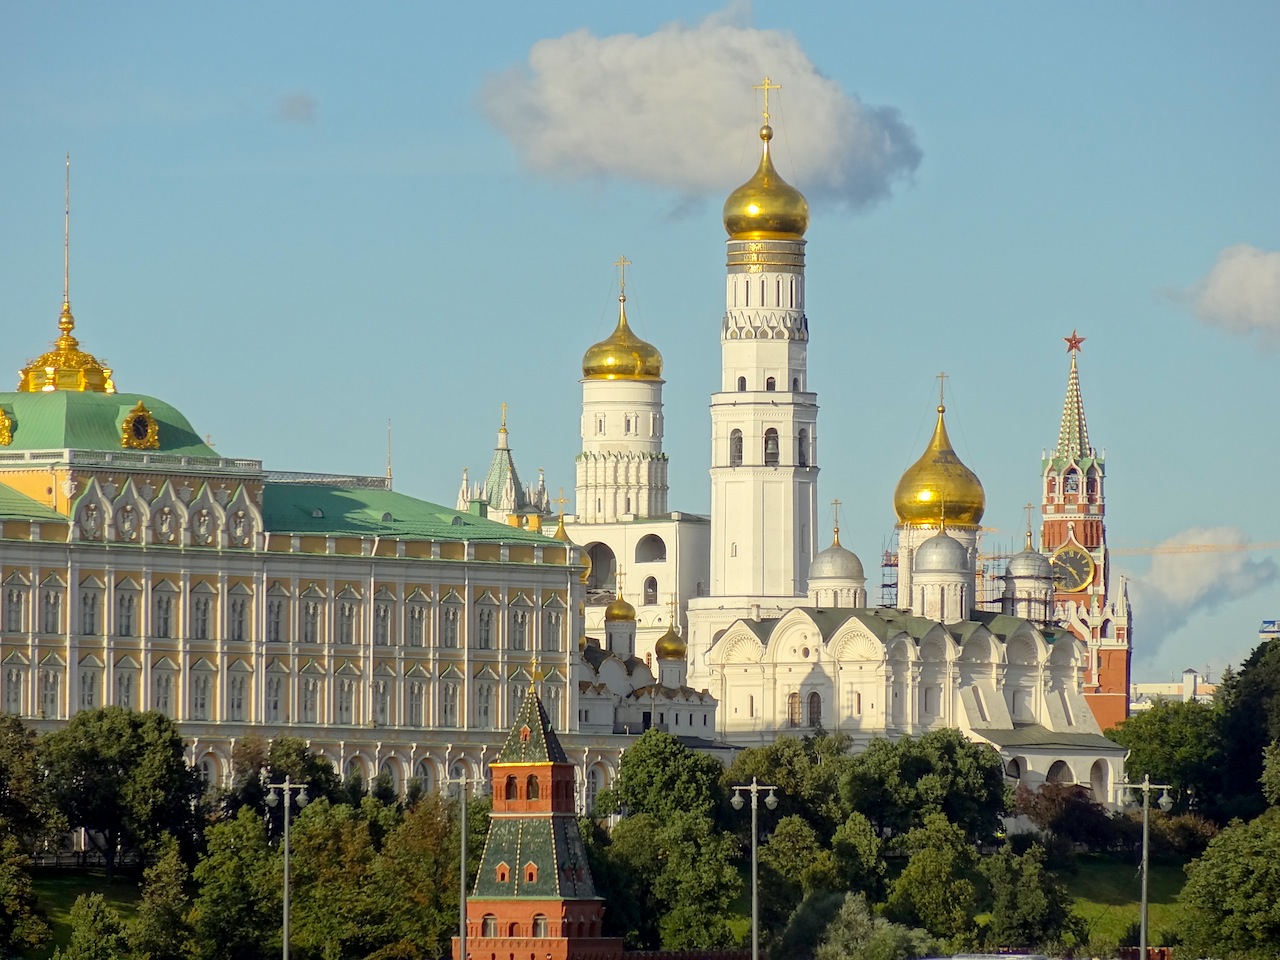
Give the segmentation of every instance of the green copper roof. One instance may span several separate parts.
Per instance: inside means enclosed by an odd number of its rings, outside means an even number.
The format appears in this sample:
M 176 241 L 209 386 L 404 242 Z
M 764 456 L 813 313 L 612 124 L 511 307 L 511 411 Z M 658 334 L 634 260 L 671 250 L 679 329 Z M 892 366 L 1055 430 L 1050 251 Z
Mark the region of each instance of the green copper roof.
M 220 456 L 202 441 L 185 417 L 172 406 L 156 398 L 139 394 L 52 391 L 45 393 L 0 393 L 0 405 L 13 422 L 11 444 L 2 450 L 29 450 L 70 449 L 104 451 L 122 450 L 122 425 L 127 414 L 141 401 L 159 424 L 157 452 L 186 456 L 215 458 Z
M 524 701 L 503 748 L 493 763 L 565 763 L 569 762 L 542 703 L 535 691 L 531 691 Z
M 319 484 L 267 483 L 264 487 L 263 513 L 265 529 L 270 532 L 306 535 L 351 536 L 458 541 L 476 541 L 557 545 L 558 541 L 544 535 L 477 517 L 393 491 Z
M 561 899 L 597 899 L 597 894 L 576 819 L 567 815 L 556 816 L 492 817 L 472 896 L 483 899 L 520 897 L 540 900 Z M 505 882 L 498 879 L 502 863 L 507 867 Z M 533 878 L 529 878 L 526 868 L 531 864 L 536 867 Z
M 66 522 L 67 518 L 35 500 L 6 486 L 0 485 L 0 519 L 12 519 L 38 521 L 61 521 Z

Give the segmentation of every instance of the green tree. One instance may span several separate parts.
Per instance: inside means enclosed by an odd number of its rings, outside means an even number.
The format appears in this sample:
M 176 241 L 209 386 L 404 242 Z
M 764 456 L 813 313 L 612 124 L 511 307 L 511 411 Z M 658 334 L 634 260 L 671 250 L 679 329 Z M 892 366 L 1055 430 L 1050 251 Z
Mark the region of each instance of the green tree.
M 71 933 L 67 946 L 54 952 L 52 960 L 125 960 L 130 954 L 123 922 L 101 895 L 97 893 L 78 897 L 70 912 Z
M 31 861 L 14 836 L 0 836 L 0 955 L 12 956 L 43 944 L 49 939 L 50 930 L 38 907 L 30 873 Z
M 234 818 L 212 825 L 206 832 L 207 853 L 193 871 L 198 888 L 190 915 L 198 946 L 198 956 L 204 960 L 256 960 L 274 955 L 279 949 L 280 926 L 282 913 L 281 888 L 275 868 L 276 853 L 269 847 L 264 819 L 246 806 Z
M 1092 796 L 1088 789 L 1075 784 L 1044 783 L 1034 791 L 1022 784 L 1016 789 L 1014 810 L 1026 817 L 1043 831 L 1063 841 L 1062 847 L 1069 852 L 1071 845 L 1080 844 L 1094 850 L 1111 846 L 1119 837 L 1122 828 Z
M 979 861 L 978 868 L 987 885 L 987 898 L 992 919 L 983 931 L 987 947 L 1029 947 L 1045 945 L 1060 940 L 1066 932 L 1076 936 L 1081 932 L 1072 915 L 1071 899 L 1065 887 L 1045 869 L 1045 852 L 1039 845 L 1032 845 L 1025 854 L 1018 855 L 1008 845 Z
M 841 778 L 853 761 L 849 738 L 842 734 L 823 734 L 804 738 L 782 737 L 770 744 L 742 751 L 721 777 L 721 789 L 727 794 L 733 785 L 750 783 L 754 776 L 761 783 L 777 786 L 777 817 L 781 819 L 794 815 L 804 818 L 825 842 L 848 814 L 842 804 L 838 786 Z
M 1227 960 L 1274 960 L 1280 933 L 1280 807 L 1273 807 L 1251 822 L 1234 821 L 1210 842 L 1204 855 L 1186 866 L 1187 881 L 1179 897 L 1183 908 L 1182 938 L 1194 956 L 1215 956 Z
M 1263 773 L 1260 779 L 1264 796 L 1270 805 L 1280 805 L 1280 740 L 1273 741 L 1265 748 L 1264 753 Z
M 626 808 L 629 814 L 649 813 L 664 821 L 676 813 L 684 812 L 713 817 L 720 805 L 721 795 L 718 785 L 723 769 L 717 760 L 704 754 L 691 750 L 673 736 L 657 729 L 649 729 L 622 755 L 617 784 L 613 792 L 616 802 Z
M 662 866 L 654 856 L 651 870 L 638 862 L 647 859 L 650 848 L 645 830 L 651 823 L 656 830 L 656 822 L 646 814 L 620 821 L 610 837 L 594 819 L 583 818 L 578 821 L 597 893 L 608 903 L 603 922 L 603 935 L 623 938 L 625 947 L 630 950 L 656 948 L 659 942 L 656 915 L 650 907 L 653 880 Z
M 912 960 L 926 956 L 934 951 L 935 945 L 927 931 L 897 924 L 876 915 L 871 911 L 864 895 L 851 893 L 845 897 L 839 912 L 827 928 L 815 954 L 816 960 Z
M 725 947 L 734 943 L 729 924 L 733 903 L 741 891 L 742 881 L 735 864 L 739 854 L 737 839 L 730 834 L 719 832 L 709 816 L 681 811 L 671 815 L 654 839 L 664 865 L 653 886 L 654 897 L 664 908 L 659 923 L 663 950 L 689 950 Z
M 1224 676 L 1216 695 L 1222 703 L 1222 740 L 1224 755 L 1222 782 L 1223 803 L 1219 816 L 1220 823 L 1228 816 L 1253 817 L 1265 809 L 1266 802 L 1261 789 L 1264 750 L 1268 744 L 1280 738 L 1280 641 L 1270 640 L 1259 645 L 1246 660 L 1237 674 Z
M 255 734 L 237 741 L 232 754 L 232 785 L 221 802 L 224 813 L 232 817 L 243 806 L 250 806 L 260 814 L 271 817 L 273 836 L 282 830 L 282 806 L 272 810 L 266 803 L 270 783 L 282 782 L 287 775 L 294 782 L 305 784 L 312 800 L 324 798 L 334 802 L 342 802 L 341 784 L 330 762 L 309 748 L 302 738 L 286 736 L 276 737 L 269 742 Z
M 45 781 L 45 772 L 37 757 L 35 736 L 15 715 L 0 715 L 0 831 L 13 835 L 30 849 L 42 839 L 65 829 L 65 823 L 51 801 Z
M 778 821 L 768 839 L 759 849 L 760 885 L 770 893 L 761 901 L 761 924 L 766 928 L 781 928 L 805 896 L 817 890 L 833 890 L 841 887 L 833 853 L 823 847 L 814 828 L 800 815 L 791 815 Z
M 162 852 L 156 861 L 145 870 L 143 892 L 137 914 L 128 931 L 128 939 L 136 960 L 189 960 L 196 955 L 195 941 L 187 918 L 191 904 L 186 892 L 189 873 L 181 858 L 175 841 L 167 837 L 162 846 Z
M 910 831 L 903 837 L 903 845 L 911 854 L 901 874 L 890 884 L 885 914 L 891 919 L 910 927 L 921 927 L 959 947 L 971 935 L 978 904 L 977 891 L 972 879 L 978 856 L 960 827 L 951 823 L 940 812 L 926 815 L 924 826 Z
M 883 843 L 869 820 L 862 814 L 855 811 L 849 814 L 848 818 L 837 830 L 832 840 L 832 846 L 836 869 L 845 890 L 864 893 L 874 902 L 881 900 L 884 893 L 884 879 L 886 867 L 882 854 Z
M 92 844 L 104 856 L 108 878 L 113 877 L 118 850 L 122 848 L 145 849 L 168 833 L 190 850 L 199 837 L 200 816 L 196 803 L 203 790 L 199 774 L 186 764 L 183 742 L 172 721 L 156 711 L 140 713 L 111 706 L 75 714 L 66 726 L 41 738 L 37 749 L 46 772 L 51 795 L 71 827 L 83 827 Z
M 1131 781 L 1139 781 L 1148 774 L 1154 782 L 1172 784 L 1176 809 L 1186 810 L 1193 796 L 1200 808 L 1216 808 L 1219 801 L 1224 757 L 1221 732 L 1223 710 L 1220 705 L 1205 701 L 1176 701 L 1159 699 L 1148 710 L 1138 711 L 1106 732 L 1107 737 L 1127 748 L 1126 772 Z

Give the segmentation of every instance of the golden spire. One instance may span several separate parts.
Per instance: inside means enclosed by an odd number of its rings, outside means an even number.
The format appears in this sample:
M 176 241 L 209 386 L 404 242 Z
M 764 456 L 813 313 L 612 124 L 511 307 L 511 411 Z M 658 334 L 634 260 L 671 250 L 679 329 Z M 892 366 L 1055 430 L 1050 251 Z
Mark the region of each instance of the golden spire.
M 629 326 L 625 310 L 625 268 L 632 263 L 623 256 L 613 263 L 619 268 L 619 317 L 617 326 L 609 337 L 591 346 L 584 355 L 582 366 L 584 379 L 660 380 L 663 359 L 657 348 L 636 336 Z
M 768 91 L 781 89 L 766 76 L 762 84 L 753 87 L 764 91 L 764 122 L 759 131 L 762 147 L 760 164 L 754 176 L 730 194 L 723 207 L 723 223 L 731 240 L 778 239 L 801 240 L 809 224 L 809 208 L 803 194 L 784 180 L 777 172 L 772 163 L 769 146 L 774 131 L 769 123 Z
M 564 505 L 570 501 L 564 495 L 564 490 L 562 486 L 559 491 L 559 497 L 550 501 L 559 507 L 558 514 L 558 525 L 553 535 L 553 539 L 567 543 L 571 542 L 564 525 L 564 515 L 565 517 Z
M 29 362 L 20 372 L 19 392 L 49 392 L 59 390 L 86 392 L 115 393 L 111 369 L 104 366 L 93 356 L 79 349 L 79 341 L 71 334 L 75 327 L 69 296 L 69 197 L 70 159 L 67 153 L 66 162 L 64 205 L 64 298 L 58 325 L 61 335 L 53 342 L 54 349 Z
M 501 403 L 501 412 L 500 433 L 508 433 L 506 424 L 508 405 L 505 401 Z

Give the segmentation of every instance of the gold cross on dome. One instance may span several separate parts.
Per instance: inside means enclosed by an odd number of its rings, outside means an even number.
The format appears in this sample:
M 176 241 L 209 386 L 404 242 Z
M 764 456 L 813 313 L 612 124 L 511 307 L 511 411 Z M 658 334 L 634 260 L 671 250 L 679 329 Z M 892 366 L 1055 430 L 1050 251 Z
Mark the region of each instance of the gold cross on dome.
M 619 275 L 620 295 L 625 294 L 625 273 L 626 267 L 632 265 L 632 261 L 627 260 L 624 256 L 620 256 L 618 260 L 614 261 L 614 265 L 619 268 Z
M 505 401 L 500 404 L 501 408 L 501 429 L 505 431 L 506 429 L 506 425 L 508 405 Z
M 948 376 L 945 372 L 940 372 L 935 376 L 939 381 L 939 406 L 944 405 L 945 399 L 945 382 Z
M 838 529 L 839 523 L 839 512 L 842 502 L 838 499 L 834 499 L 832 502 L 834 517 L 834 524 Z
M 767 74 L 763 79 L 762 84 L 757 85 L 753 85 L 753 89 L 763 90 L 764 97 L 763 118 L 766 125 L 770 117 L 768 105 L 769 103 L 769 91 L 781 89 L 780 85 L 773 84 Z
M 562 486 L 559 490 L 560 495 L 558 498 L 551 500 L 551 503 L 556 504 L 559 508 L 559 517 L 562 519 L 564 515 L 564 505 L 571 501 L 564 496 L 564 489 Z

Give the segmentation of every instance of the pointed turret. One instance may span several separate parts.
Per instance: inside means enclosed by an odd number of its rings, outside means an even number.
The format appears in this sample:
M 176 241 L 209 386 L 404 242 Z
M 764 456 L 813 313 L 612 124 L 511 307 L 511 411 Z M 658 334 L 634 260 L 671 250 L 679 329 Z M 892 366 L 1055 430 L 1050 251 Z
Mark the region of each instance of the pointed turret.
M 1081 394 L 1077 364 L 1077 354 L 1085 338 L 1074 332 L 1066 339 L 1071 356 L 1069 375 L 1059 434 L 1058 445 L 1054 452 L 1054 459 L 1067 460 L 1078 460 L 1082 458 L 1092 458 L 1096 455 L 1089 441 L 1087 426 Z

